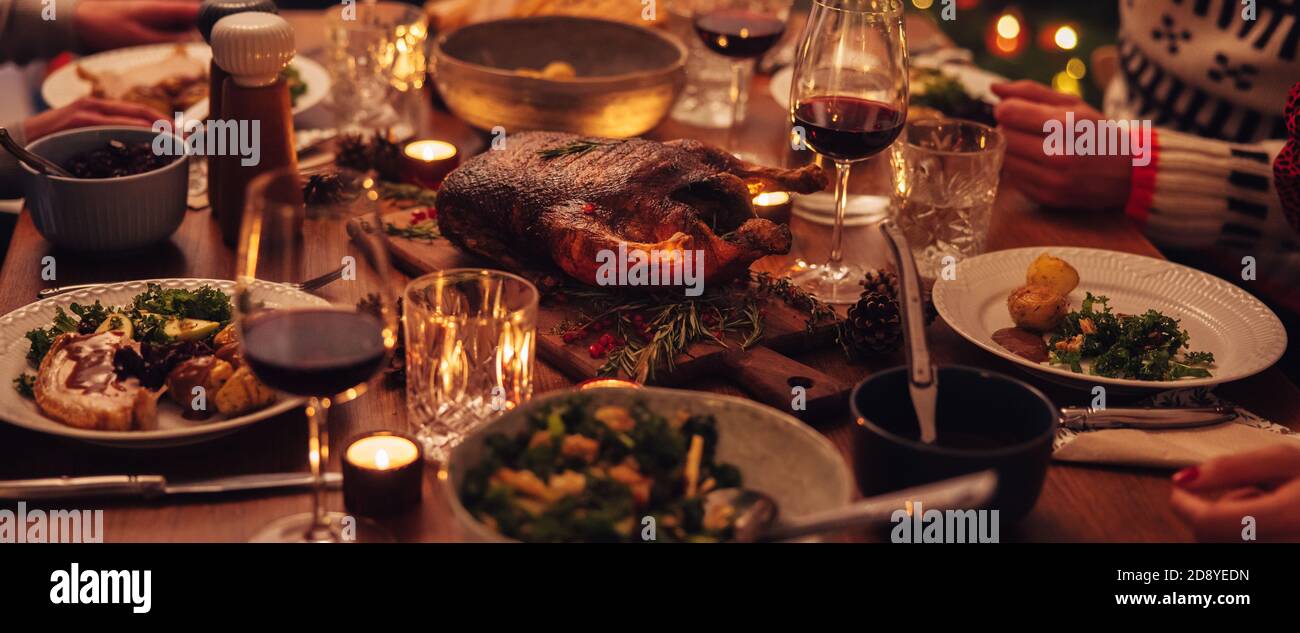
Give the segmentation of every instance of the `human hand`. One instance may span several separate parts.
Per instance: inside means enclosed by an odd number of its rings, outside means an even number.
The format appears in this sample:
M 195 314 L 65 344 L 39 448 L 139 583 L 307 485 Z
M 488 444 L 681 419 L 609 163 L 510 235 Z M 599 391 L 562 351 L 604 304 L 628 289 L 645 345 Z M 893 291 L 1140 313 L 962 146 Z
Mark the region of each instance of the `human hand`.
M 995 108 L 994 115 L 1008 142 L 1002 181 L 1015 187 L 1037 203 L 1047 206 L 1093 210 L 1122 209 L 1127 203 L 1132 181 L 1132 156 L 1118 155 L 1083 156 L 1075 155 L 1048 155 L 1044 145 L 1046 121 L 1058 121 L 1064 126 L 1067 112 L 1073 112 L 1075 120 L 1103 120 L 1104 116 L 1079 98 L 1057 92 L 1043 85 L 1028 80 L 993 85 L 992 89 L 1002 100 Z
M 73 17 L 75 30 L 82 47 L 92 52 L 137 45 L 184 41 L 196 26 L 199 7 L 199 0 L 82 0 L 77 3 Z
M 106 125 L 133 126 L 150 128 L 159 117 L 158 113 L 144 106 L 127 102 L 85 97 L 63 107 L 49 110 L 33 116 L 23 121 L 25 137 L 28 143 L 48 135 L 64 130 L 84 127 Z
M 1178 472 L 1173 478 L 1175 486 L 1170 499 L 1172 508 L 1193 530 L 1199 541 L 1242 541 L 1246 517 L 1253 517 L 1258 540 L 1300 541 L 1300 447 L 1279 445 L 1247 453 L 1214 459 Z

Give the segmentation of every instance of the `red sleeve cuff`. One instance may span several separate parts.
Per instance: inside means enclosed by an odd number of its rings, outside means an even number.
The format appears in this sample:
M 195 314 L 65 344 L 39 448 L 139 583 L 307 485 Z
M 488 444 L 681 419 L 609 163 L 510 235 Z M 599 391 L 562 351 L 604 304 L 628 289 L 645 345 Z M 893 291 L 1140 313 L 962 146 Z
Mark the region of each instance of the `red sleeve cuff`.
M 1156 175 L 1159 162 L 1159 137 L 1158 130 L 1150 127 L 1151 132 L 1150 147 L 1150 161 L 1144 166 L 1133 165 L 1132 178 L 1130 193 L 1125 210 L 1125 214 L 1140 225 L 1144 227 L 1147 223 L 1155 195 Z M 1130 130 L 1130 134 L 1135 136 L 1142 133 L 1142 128 L 1138 126 Z M 1138 142 L 1135 138 L 1132 147 L 1139 147 Z

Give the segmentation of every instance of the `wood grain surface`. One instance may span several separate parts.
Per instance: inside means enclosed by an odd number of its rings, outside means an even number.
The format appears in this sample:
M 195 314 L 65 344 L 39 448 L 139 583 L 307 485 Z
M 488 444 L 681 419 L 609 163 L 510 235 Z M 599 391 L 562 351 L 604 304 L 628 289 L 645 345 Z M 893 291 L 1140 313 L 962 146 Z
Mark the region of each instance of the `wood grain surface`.
M 163 451 L 123 451 L 82 444 L 0 424 L 0 479 L 99 474 L 156 473 L 179 479 L 306 469 L 306 423 L 300 412 L 280 416 L 209 443 Z M 1001 530 L 1004 541 L 1183 541 L 1192 536 L 1168 508 L 1169 473 L 1156 470 L 1052 464 L 1037 508 L 1020 525 Z M 38 289 L 59 285 L 166 277 L 231 278 L 234 256 L 221 242 L 207 211 L 191 212 L 169 242 L 148 251 L 103 260 L 56 251 L 38 235 L 25 212 L 20 218 L 0 276 L 0 314 L 34 301 Z M 61 506 L 105 508 L 105 538 L 110 541 L 243 541 L 271 520 L 310 508 L 307 493 L 205 497 L 156 501 L 68 502 Z M 992 221 L 989 250 L 1028 246 L 1088 246 L 1160 257 L 1159 252 L 1119 214 L 1033 210 L 1005 186 Z M 1252 378 L 1218 388 L 1218 394 L 1281 424 L 1300 430 L 1300 390 L 1275 368 Z M 928 329 L 931 350 L 937 362 L 978 366 L 1029 379 L 1062 406 L 1087 404 L 1088 394 L 1040 381 L 958 337 L 940 320 Z M 374 429 L 408 429 L 401 391 L 379 389 L 331 411 L 335 455 L 346 437 Z M 403 541 L 451 541 L 461 537 L 433 468 L 426 469 L 425 501 L 417 510 L 386 522 Z M 738 135 L 744 147 L 771 160 L 786 160 L 787 116 L 767 95 L 767 81 L 759 76 L 753 87 L 750 117 Z M 825 347 L 793 355 L 796 360 L 846 384 L 853 384 L 876 371 L 903 363 L 901 353 L 866 365 L 849 364 L 835 348 Z M 482 149 L 484 138 L 446 114 L 431 112 L 420 128 L 455 143 L 469 155 Z M 321 293 L 332 301 L 356 301 L 374 284 L 389 283 L 399 288 L 408 278 L 397 272 L 389 279 L 366 278 L 333 284 Z M 874 265 L 883 260 L 879 242 L 871 231 L 849 231 L 845 248 L 849 256 Z M 811 423 L 834 442 L 850 462 L 850 419 L 844 414 L 820 416 Z M 722 131 L 697 129 L 667 121 L 652 134 L 656 138 L 694 137 L 721 144 Z M 325 271 L 351 248 L 342 234 L 335 243 L 322 244 L 308 257 Z M 540 363 L 535 374 L 537 393 L 569 387 L 573 381 L 546 363 Z M 692 381 L 691 388 L 733 394 L 744 393 L 725 376 L 707 375 Z M 58 278 L 42 280 L 42 257 L 54 256 Z M 786 262 L 766 261 L 762 266 L 778 270 Z M 796 230 L 796 242 L 817 240 Z M 341 507 L 341 494 L 329 495 L 334 508 Z M 871 539 L 869 534 L 846 534 L 844 539 Z M 300 16 L 296 23 L 311 24 L 311 16 Z

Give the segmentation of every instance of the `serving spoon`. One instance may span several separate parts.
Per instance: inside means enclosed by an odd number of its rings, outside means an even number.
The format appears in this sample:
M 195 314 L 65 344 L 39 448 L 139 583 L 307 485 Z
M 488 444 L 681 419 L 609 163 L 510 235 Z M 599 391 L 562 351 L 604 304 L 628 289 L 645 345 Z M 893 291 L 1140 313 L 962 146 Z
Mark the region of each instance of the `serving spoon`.
M 733 539 L 740 542 L 784 541 L 815 534 L 871 525 L 882 525 L 891 522 L 896 512 L 902 510 L 911 514 L 914 502 L 927 509 L 948 510 L 974 510 L 984 506 L 992 499 L 997 487 L 998 478 L 995 470 L 987 470 L 938 482 L 901 490 L 866 499 L 838 508 L 800 517 L 780 518 L 778 504 L 768 495 L 751 489 L 731 488 L 715 490 L 705 495 L 704 503 L 706 516 L 713 512 L 727 512 L 725 506 L 730 506 L 732 514 Z
M 57 164 L 24 148 L 15 141 L 6 128 L 0 126 L 0 146 L 2 146 L 19 160 L 41 174 L 50 174 L 67 178 L 75 178 L 72 174 Z

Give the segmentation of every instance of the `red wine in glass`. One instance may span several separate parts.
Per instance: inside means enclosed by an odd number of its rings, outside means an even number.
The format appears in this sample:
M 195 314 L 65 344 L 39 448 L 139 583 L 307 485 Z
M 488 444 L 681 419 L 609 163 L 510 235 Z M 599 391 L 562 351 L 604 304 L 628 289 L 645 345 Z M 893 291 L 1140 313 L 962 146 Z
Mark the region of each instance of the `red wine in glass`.
M 891 105 L 851 96 L 818 96 L 801 101 L 794 110 L 795 124 L 803 127 L 807 144 L 816 152 L 837 160 L 855 161 L 871 157 L 889 147 L 899 135 L 905 122 L 905 115 Z
M 377 373 L 386 356 L 381 323 L 369 314 L 332 309 L 292 309 L 271 311 L 249 319 L 244 328 L 244 357 L 258 378 L 273 388 L 299 396 L 332 396 L 365 382 Z
M 706 46 L 714 52 L 732 58 L 742 59 L 758 57 L 765 53 L 780 40 L 786 29 L 785 21 L 774 16 L 741 9 L 723 9 L 701 13 L 695 17 L 694 28 Z

